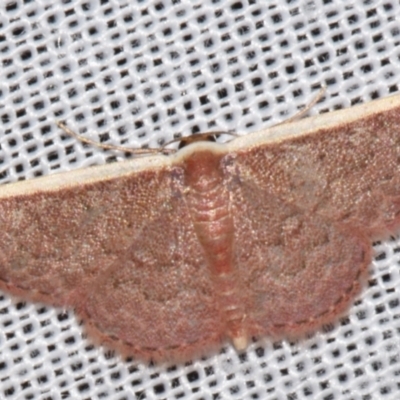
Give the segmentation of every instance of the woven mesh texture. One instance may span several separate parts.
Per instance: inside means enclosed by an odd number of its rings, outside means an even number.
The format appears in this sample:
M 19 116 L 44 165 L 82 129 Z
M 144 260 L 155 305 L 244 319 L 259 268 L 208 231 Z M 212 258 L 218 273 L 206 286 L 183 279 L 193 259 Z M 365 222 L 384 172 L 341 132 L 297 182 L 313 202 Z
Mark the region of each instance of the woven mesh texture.
M 328 86 L 323 100 L 311 109 L 310 114 L 346 107 L 397 92 L 400 79 L 400 8 L 398 0 L 365 0 L 361 1 L 329 0 L 193 0 L 1 0 L 0 8 L 0 179 L 5 183 L 122 159 L 123 154 L 83 145 L 60 131 L 55 122 L 62 119 L 76 131 L 94 140 L 132 147 L 146 146 L 157 147 L 177 136 L 211 130 L 236 131 L 243 134 L 264 128 L 286 119 L 312 100 L 322 84 Z M 90 344 L 72 312 L 13 300 L 6 294 L 0 294 L 0 399 L 263 399 L 284 400 L 310 399 L 339 400 L 400 399 L 400 239 L 393 239 L 375 244 L 376 257 L 372 265 L 368 286 L 350 310 L 347 317 L 300 343 L 278 342 L 254 342 L 241 357 L 228 345 L 219 354 L 182 365 L 148 366 L 131 360 L 125 361 Z

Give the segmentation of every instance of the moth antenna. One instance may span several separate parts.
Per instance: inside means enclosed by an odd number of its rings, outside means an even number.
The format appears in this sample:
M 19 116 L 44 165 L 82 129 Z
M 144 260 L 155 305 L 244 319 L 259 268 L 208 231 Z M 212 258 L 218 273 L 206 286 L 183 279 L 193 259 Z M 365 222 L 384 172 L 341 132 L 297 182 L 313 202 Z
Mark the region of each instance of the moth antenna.
M 326 91 L 326 87 L 327 86 L 323 85 L 313 100 L 307 105 L 291 117 L 283 121 L 278 123 L 273 126 L 277 126 L 295 121 L 303 117 L 309 110 L 313 108 L 316 103 L 318 103 L 325 93 Z
M 100 148 L 108 150 L 112 150 L 136 155 L 153 154 L 162 153 L 167 154 L 175 152 L 175 150 L 169 149 L 159 148 L 161 149 L 147 148 L 146 149 L 138 148 L 134 149 L 122 146 L 100 143 L 84 137 L 78 134 L 72 130 L 61 121 L 57 121 L 57 126 L 63 130 L 67 134 L 72 137 L 73 137 L 81 142 Z

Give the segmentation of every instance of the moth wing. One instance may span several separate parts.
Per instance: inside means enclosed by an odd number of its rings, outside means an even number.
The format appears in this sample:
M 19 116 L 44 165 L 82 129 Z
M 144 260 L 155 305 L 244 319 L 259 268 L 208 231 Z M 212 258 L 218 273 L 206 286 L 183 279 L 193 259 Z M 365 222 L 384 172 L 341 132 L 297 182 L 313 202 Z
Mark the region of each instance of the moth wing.
M 130 355 L 137 355 L 147 359 L 167 358 L 178 359 L 187 352 L 203 351 L 218 344 L 222 329 L 208 272 L 202 251 L 196 239 L 178 179 L 173 178 L 170 169 L 166 167 L 158 170 L 134 173 L 112 179 L 106 179 L 82 185 L 65 184 L 62 190 L 43 190 L 2 198 L 0 202 L 0 221 L 2 228 L 0 232 L 0 272 L 1 288 L 22 296 L 58 305 L 74 307 L 87 323 L 95 338 Z M 59 179 L 73 179 L 68 175 L 59 175 Z
M 260 142 L 250 148 L 236 151 L 237 172 L 232 173 L 242 177 L 249 176 L 254 185 L 287 203 L 337 223 L 349 225 L 363 230 L 368 236 L 377 237 L 393 232 L 400 224 L 400 96 L 395 96 L 339 112 L 318 116 L 291 124 L 276 127 L 264 133 L 264 142 Z M 276 136 L 277 140 L 269 140 L 269 135 Z
M 343 312 L 360 289 L 365 272 L 370 261 L 370 244 L 360 232 L 345 229 L 337 224 L 291 205 L 250 184 L 241 182 L 236 189 L 232 207 L 235 227 L 235 249 L 233 259 L 234 270 L 239 280 L 239 289 L 246 311 L 246 324 L 248 335 L 294 338 L 320 327 L 323 323 L 330 322 Z
M 341 113 L 327 117 L 321 117 L 280 128 L 291 133 L 291 137 L 273 141 L 266 137 L 263 142 L 243 147 L 232 152 L 225 158 L 235 229 L 235 246 L 234 263 L 237 275 L 242 281 L 241 291 L 246 293 L 249 333 L 295 336 L 331 320 L 343 311 L 358 291 L 371 258 L 371 240 L 397 228 L 400 223 L 400 95 L 393 100 Z M 300 129 L 304 133 L 296 134 Z

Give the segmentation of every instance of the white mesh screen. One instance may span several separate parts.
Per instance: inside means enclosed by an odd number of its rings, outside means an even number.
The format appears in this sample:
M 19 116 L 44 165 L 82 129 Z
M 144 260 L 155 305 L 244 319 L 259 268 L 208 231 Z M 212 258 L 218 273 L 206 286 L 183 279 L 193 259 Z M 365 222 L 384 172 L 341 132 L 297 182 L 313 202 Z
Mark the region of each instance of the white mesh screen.
M 134 147 L 143 146 L 156 147 L 180 134 L 214 130 L 250 132 L 272 125 L 289 117 L 312 100 L 321 84 L 327 85 L 325 99 L 310 111 L 314 114 L 385 96 L 397 91 L 400 80 L 400 6 L 398 0 L 315 0 L 230 0 L 158 0 L 2 0 L 0 4 L 0 176 L 3 183 L 79 168 L 123 158 L 122 154 L 83 145 L 60 131 L 54 122 L 61 119 L 76 131 L 94 140 Z M 194 361 L 183 366 L 150 366 L 114 357 L 88 342 L 72 312 L 21 302 L 14 303 L 7 294 L 0 295 L 0 398 L 8 399 L 283 399 L 287 400 L 308 399 L 339 400 L 399 399 L 400 395 L 400 240 L 395 239 L 375 245 L 376 255 L 368 286 L 344 319 L 301 343 L 261 342 L 252 344 L 244 356 L 239 356 L 228 345 L 216 356 Z

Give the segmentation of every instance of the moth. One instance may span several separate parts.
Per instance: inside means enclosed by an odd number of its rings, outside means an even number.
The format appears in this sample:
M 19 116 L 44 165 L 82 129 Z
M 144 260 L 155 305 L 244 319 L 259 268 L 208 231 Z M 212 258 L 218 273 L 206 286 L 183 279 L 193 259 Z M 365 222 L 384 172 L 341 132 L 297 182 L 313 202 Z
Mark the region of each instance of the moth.
M 74 171 L 6 185 L 0 187 L 0 289 L 25 299 L 74 309 L 95 342 L 142 360 L 185 360 L 216 349 L 229 339 L 238 350 L 245 349 L 251 337 L 295 338 L 319 328 L 345 312 L 363 285 L 372 256 L 371 241 L 392 234 L 400 226 L 400 95 L 351 108 L 305 119 L 234 139 L 223 145 L 199 140 L 170 155 L 158 154 L 117 163 Z

